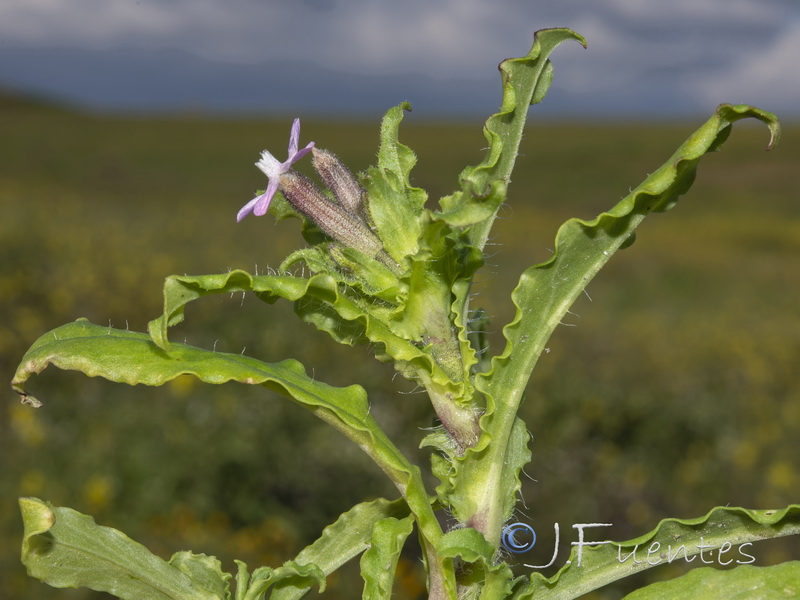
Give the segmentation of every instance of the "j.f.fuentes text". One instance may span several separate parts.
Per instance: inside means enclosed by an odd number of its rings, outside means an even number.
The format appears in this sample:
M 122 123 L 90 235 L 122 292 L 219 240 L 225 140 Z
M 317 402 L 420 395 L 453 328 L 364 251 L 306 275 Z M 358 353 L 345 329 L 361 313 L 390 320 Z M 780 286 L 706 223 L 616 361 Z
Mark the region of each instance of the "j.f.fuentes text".
M 607 523 L 592 523 L 590 524 L 574 524 L 573 528 L 577 530 L 579 540 L 570 544 L 576 548 L 575 560 L 576 566 L 581 566 L 584 547 L 594 547 L 606 544 L 613 544 L 617 546 L 618 558 L 620 565 L 630 561 L 633 566 L 642 565 L 656 566 L 660 564 L 670 564 L 677 560 L 692 562 L 697 558 L 704 564 L 717 564 L 724 566 L 732 564 L 750 564 L 755 562 L 755 557 L 747 552 L 753 544 L 748 542 L 737 545 L 727 541 L 720 544 L 706 544 L 702 537 L 697 544 L 663 544 L 657 540 L 647 545 L 623 546 L 610 541 L 585 541 L 584 531 L 589 528 L 612 526 Z M 545 565 L 536 565 L 526 564 L 525 566 L 538 569 L 550 567 L 555 563 L 559 545 L 559 525 L 554 523 L 555 545 L 551 561 Z M 532 538 L 525 550 L 529 549 L 535 544 L 536 536 L 530 527 Z M 522 544 L 517 544 L 515 548 L 522 549 Z

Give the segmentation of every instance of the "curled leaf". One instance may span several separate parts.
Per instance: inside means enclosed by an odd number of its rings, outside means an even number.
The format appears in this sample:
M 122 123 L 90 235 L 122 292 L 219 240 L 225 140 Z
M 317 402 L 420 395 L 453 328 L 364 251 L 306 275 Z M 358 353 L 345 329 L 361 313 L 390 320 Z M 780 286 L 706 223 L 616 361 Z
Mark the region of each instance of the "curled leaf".
M 112 381 L 130 384 L 161 385 L 183 374 L 192 374 L 204 382 L 218 384 L 233 381 L 250 385 L 260 385 L 292 399 L 341 432 L 360 447 L 383 471 L 398 488 L 415 517 L 425 543 L 432 547 L 441 535 L 441 529 L 434 514 L 418 467 L 412 465 L 390 440 L 371 415 L 366 393 L 362 387 L 354 385 L 342 388 L 331 386 L 310 378 L 298 361 L 289 359 L 276 363 L 266 363 L 244 355 L 216 352 L 181 344 L 170 344 L 169 353 L 157 346 L 147 334 L 95 325 L 83 319 L 57 328 L 40 337 L 25 354 L 12 382 L 12 387 L 24 397 L 28 396 L 25 385 L 30 376 L 41 372 L 50 364 L 62 369 L 80 371 L 90 376 L 100 376 Z M 445 586 L 454 588 L 452 567 L 439 562 L 433 566 Z
M 378 521 L 373 528 L 371 541 L 369 549 L 363 554 L 360 563 L 362 577 L 365 583 L 363 594 L 365 600 L 391 599 L 397 563 L 403 546 L 413 528 L 413 520 L 409 517 L 401 519 L 390 517 Z
M 21 498 L 20 503 L 24 526 L 22 559 L 30 575 L 54 587 L 61 588 L 85 587 L 98 591 L 106 592 L 124 600 L 227 600 L 228 581 L 231 577 L 218 568 L 218 561 L 208 557 L 203 559 L 181 556 L 171 565 L 116 529 L 97 525 L 92 518 L 68 508 L 54 507 L 36 498 Z
M 359 504 L 342 514 L 335 522 L 324 529 L 320 538 L 299 553 L 294 562 L 301 565 L 316 564 L 324 574 L 328 575 L 345 563 L 369 548 L 376 523 L 387 518 L 403 519 L 409 515 L 408 506 L 401 500 L 391 502 L 383 498 Z M 270 600 L 300 600 L 310 588 L 290 579 L 277 583 L 270 596 Z

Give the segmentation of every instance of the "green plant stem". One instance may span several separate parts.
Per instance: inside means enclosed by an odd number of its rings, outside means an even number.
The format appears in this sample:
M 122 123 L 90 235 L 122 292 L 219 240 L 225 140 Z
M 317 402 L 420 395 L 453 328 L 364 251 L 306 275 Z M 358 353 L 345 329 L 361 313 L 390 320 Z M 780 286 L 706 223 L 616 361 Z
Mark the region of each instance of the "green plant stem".
M 337 419 L 327 418 L 325 413 L 319 412 L 318 416 L 340 431 L 359 446 L 381 469 L 393 483 L 406 501 L 419 529 L 429 577 L 429 598 L 438 600 L 454 599 L 456 587 L 454 571 L 452 560 L 439 558 L 435 548 L 443 533 L 432 507 L 418 467 L 412 464 L 381 430 L 375 439 L 363 432 L 354 432 L 351 428 L 343 427 Z

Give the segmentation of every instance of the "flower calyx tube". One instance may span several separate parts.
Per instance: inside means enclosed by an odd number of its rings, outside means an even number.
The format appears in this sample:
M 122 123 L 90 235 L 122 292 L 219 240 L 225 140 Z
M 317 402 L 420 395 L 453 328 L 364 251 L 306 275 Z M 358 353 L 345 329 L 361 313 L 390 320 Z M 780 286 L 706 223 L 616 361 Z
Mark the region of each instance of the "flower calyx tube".
M 315 148 L 312 151 L 312 159 L 314 168 L 324 183 L 331 191 L 340 204 L 348 211 L 354 214 L 363 213 L 366 193 L 357 180 L 345 165 L 332 153 L 327 150 Z
M 383 250 L 382 243 L 362 217 L 357 213 L 349 211 L 342 203 L 332 202 L 310 179 L 295 171 L 291 170 L 281 176 L 279 188 L 288 202 L 299 212 L 313 222 L 329 237 L 345 246 L 353 248 L 375 259 Z

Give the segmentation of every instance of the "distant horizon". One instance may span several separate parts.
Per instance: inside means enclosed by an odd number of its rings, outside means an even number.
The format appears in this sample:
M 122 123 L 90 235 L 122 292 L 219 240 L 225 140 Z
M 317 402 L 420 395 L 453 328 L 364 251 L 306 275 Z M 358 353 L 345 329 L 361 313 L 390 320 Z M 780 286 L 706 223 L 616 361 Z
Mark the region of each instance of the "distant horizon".
M 2 55 L 15 58 L 13 62 L 0 62 L 0 92 L 94 114 L 122 114 L 148 116 L 201 115 L 224 118 L 300 116 L 342 120 L 380 117 L 388 108 L 410 100 L 415 118 L 461 121 L 491 114 L 499 108 L 501 93 L 500 77 L 496 69 L 481 80 L 440 80 L 413 74 L 379 77 L 340 74 L 323 68 L 297 64 L 228 65 L 204 60 L 178 51 L 54 49 L 5 49 Z M 546 119 L 608 121 L 683 121 L 709 115 L 720 102 L 738 103 L 735 99 L 723 98 L 704 107 L 675 91 L 670 98 L 623 95 L 618 99 L 613 91 L 586 98 L 588 94 L 559 88 L 557 68 L 553 86 L 544 101 L 533 109 L 532 116 Z M 782 114 L 766 104 L 760 106 L 790 120 L 800 119 L 800 111 Z M 308 91 L 316 87 L 325 95 L 324 103 Z M 169 85 L 156 85 L 159 78 L 169 79 Z M 280 81 L 277 91 L 267 84 Z
M 676 0 L 667 5 L 659 0 L 612 0 L 602 3 L 562 0 L 557 3 L 513 0 L 454 0 L 377 3 L 370 0 L 230 0 L 223 5 L 209 0 L 103 0 L 40 3 L 27 0 L 4 0 L 0 5 L 0 87 L 51 98 L 89 111 L 161 114 L 193 112 L 226 116 L 240 114 L 373 118 L 404 101 L 410 101 L 418 118 L 461 119 L 492 114 L 500 106 L 501 86 L 497 66 L 504 58 L 527 55 L 536 29 L 568 27 L 587 38 L 588 48 L 568 40 L 550 55 L 555 71 L 549 95 L 532 113 L 537 119 L 670 120 L 708 116 L 719 103 L 751 104 L 790 119 L 800 117 L 800 71 L 795 67 L 800 50 L 800 3 L 795 0 Z

